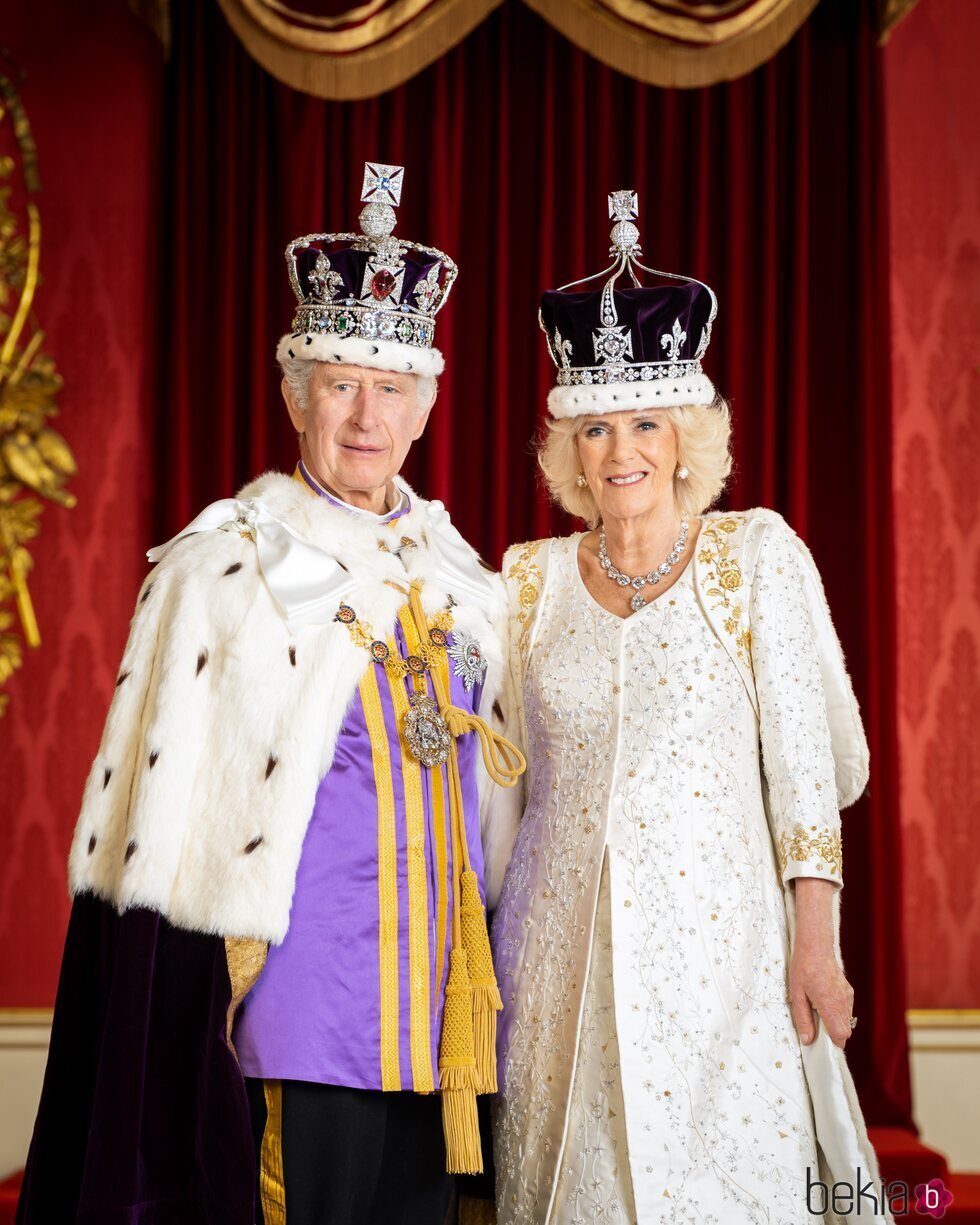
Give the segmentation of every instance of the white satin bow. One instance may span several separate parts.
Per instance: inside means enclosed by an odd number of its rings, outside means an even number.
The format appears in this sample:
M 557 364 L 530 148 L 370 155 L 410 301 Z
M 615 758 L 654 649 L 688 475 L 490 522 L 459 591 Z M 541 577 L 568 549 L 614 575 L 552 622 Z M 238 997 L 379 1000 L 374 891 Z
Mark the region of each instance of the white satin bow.
M 172 540 L 147 552 L 150 563 L 160 562 L 180 539 L 195 533 L 218 529 L 233 523 L 248 529 L 255 538 L 260 568 L 266 583 L 292 629 L 314 623 L 327 623 L 334 619 L 339 604 L 354 591 L 356 583 L 349 573 L 334 558 L 298 535 L 284 523 L 270 514 L 260 502 L 225 499 L 208 506 Z

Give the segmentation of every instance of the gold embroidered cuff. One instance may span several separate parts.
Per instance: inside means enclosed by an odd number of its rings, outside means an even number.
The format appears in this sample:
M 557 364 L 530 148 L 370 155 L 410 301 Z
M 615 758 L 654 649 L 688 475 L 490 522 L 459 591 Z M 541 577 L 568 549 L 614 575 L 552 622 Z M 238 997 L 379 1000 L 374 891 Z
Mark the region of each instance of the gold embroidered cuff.
M 802 824 L 797 824 L 789 835 L 785 830 L 779 837 L 778 850 L 782 877 L 784 882 L 799 876 L 811 876 L 832 879 L 839 883 L 842 879 L 842 853 L 840 833 L 813 825 L 806 829 Z

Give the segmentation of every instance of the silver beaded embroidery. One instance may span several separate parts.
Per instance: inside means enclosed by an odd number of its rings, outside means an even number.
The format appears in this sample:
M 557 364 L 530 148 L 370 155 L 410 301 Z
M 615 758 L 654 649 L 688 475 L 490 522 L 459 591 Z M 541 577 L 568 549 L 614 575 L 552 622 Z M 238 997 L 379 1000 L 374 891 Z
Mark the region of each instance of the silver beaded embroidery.
M 529 771 L 526 806 L 495 918 L 492 942 L 504 1004 L 499 1030 L 502 1082 L 495 1120 L 498 1225 L 592 1225 L 617 1219 L 663 1222 L 762 1225 L 799 1220 L 799 1189 L 816 1160 L 810 1099 L 787 999 L 788 935 L 780 880 L 762 796 L 759 723 L 737 666 L 707 620 L 694 586 L 712 571 L 691 566 L 643 618 L 618 619 L 587 598 L 576 570 L 579 536 L 549 542 L 548 578 L 519 696 L 523 710 Z M 833 801 L 834 777 L 819 669 L 790 534 L 781 526 L 763 555 L 749 592 L 760 649 L 765 770 L 777 831 L 798 823 L 840 829 Z M 611 936 L 596 905 L 604 853 L 609 865 Z M 786 873 L 826 874 L 811 862 Z M 615 1010 L 601 993 L 612 987 Z

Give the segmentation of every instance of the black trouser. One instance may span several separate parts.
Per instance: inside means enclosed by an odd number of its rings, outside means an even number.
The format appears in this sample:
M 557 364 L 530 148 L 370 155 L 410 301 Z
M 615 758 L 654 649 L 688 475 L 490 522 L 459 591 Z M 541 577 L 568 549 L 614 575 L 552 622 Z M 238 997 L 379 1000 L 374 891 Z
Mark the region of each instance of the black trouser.
M 256 1218 L 260 1225 L 431 1225 L 443 1225 L 453 1186 L 452 1177 L 447 1174 L 439 1095 L 373 1091 L 295 1081 L 270 1082 L 246 1080 L 259 1170 Z

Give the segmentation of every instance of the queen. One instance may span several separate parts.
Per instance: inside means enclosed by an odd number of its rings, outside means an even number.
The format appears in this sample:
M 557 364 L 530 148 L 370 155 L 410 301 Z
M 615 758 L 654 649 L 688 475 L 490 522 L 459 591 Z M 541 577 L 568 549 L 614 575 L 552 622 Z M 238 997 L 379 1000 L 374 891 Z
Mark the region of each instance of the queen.
M 807 1189 L 817 1181 L 878 1178 L 842 1049 L 853 1028 L 853 993 L 840 964 L 837 915 L 842 878 L 840 811 L 859 796 L 867 779 L 867 743 L 818 572 L 804 543 L 776 512 L 708 513 L 730 473 L 730 412 L 701 367 L 716 314 L 716 295 L 702 282 L 657 272 L 658 285 L 643 286 L 634 192 L 610 196 L 614 263 L 594 290 L 583 281 L 544 295 L 539 318 L 559 374 L 538 459 L 554 500 L 590 525 L 588 531 L 511 548 L 505 560 L 513 630 L 512 663 L 528 765 L 525 804 L 494 925 L 493 944 L 504 1008 L 499 1047 L 501 1096 L 494 1125 L 499 1225 L 684 1222 L 788 1224 L 812 1219 Z

